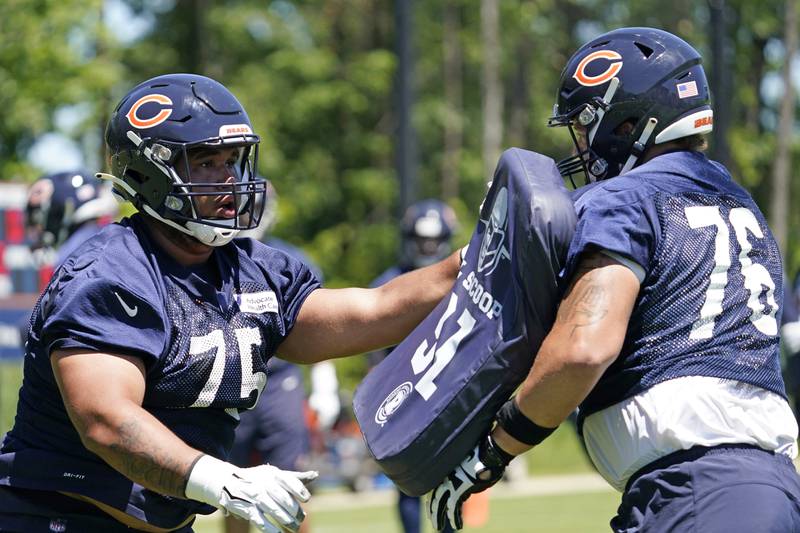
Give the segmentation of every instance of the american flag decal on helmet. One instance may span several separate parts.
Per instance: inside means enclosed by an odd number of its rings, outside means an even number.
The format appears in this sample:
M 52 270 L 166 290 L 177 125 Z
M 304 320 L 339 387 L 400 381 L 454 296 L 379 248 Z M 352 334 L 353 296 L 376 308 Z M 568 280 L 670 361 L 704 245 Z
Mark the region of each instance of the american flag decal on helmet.
M 695 81 L 691 81 L 683 83 L 677 84 L 677 88 L 678 96 L 681 99 L 691 97 L 699 95 L 698 94 L 697 86 Z

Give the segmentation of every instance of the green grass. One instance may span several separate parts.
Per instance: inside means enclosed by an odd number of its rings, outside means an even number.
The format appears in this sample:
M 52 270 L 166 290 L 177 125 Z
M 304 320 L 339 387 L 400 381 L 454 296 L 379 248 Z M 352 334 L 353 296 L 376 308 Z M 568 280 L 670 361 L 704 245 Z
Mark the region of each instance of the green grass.
M 0 362 L 0 438 L 12 427 L 15 414 L 19 388 L 22 380 L 22 359 Z
M 594 472 L 594 468 L 584 452 L 573 427 L 570 423 L 564 422 L 550 437 L 525 456 L 528 461 L 528 470 L 532 475 Z
M 619 495 L 610 489 L 605 492 L 496 499 L 490 501 L 489 522 L 481 528 L 464 528 L 465 532 L 484 533 L 587 533 L 609 531 L 608 523 L 618 505 Z M 310 511 L 309 518 L 312 533 L 402 533 L 393 505 L 378 506 L 343 510 Z M 223 533 L 222 519 L 218 514 L 200 521 L 195 526 L 196 533 Z M 427 533 L 432 532 L 426 518 L 423 531 Z M 356 499 L 358 494 L 351 496 Z

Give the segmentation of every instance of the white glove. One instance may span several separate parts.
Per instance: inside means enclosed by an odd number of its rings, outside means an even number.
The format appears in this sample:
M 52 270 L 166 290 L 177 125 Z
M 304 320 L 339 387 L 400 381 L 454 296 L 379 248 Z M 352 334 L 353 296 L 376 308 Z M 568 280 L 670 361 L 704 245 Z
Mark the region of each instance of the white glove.
M 209 504 L 223 511 L 225 515 L 232 514 L 251 522 L 261 531 L 271 533 L 280 533 L 284 531 L 296 532 L 305 516 L 299 502 L 309 501 L 310 494 L 304 484 L 310 482 L 319 475 L 316 471 L 299 472 L 285 471 L 270 465 L 263 465 L 251 468 L 240 468 L 204 454 L 195 464 L 190 473 L 185 492 L 187 498 Z
M 492 437 L 487 435 L 477 444 L 471 453 L 428 495 L 427 504 L 428 516 L 435 531 L 442 531 L 448 521 L 454 530 L 459 530 L 463 527 L 462 512 L 462 505 L 470 495 L 486 490 L 500 480 L 512 456 L 500 450 Z
M 341 405 L 338 394 L 338 382 L 335 367 L 331 361 L 323 361 L 312 366 L 310 372 L 311 387 L 312 391 L 308 401 L 309 405 L 316 413 L 319 420 L 320 426 L 324 429 L 328 429 L 332 427 L 338 417 L 341 410 Z

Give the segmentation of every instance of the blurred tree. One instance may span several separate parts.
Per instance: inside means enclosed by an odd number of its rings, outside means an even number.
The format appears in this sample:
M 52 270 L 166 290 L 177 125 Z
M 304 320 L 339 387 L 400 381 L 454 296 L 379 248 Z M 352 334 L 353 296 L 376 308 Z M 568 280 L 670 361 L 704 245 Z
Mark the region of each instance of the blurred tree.
M 772 174 L 772 194 L 770 200 L 770 226 L 781 249 L 785 254 L 786 248 L 788 223 L 787 216 L 790 197 L 789 179 L 790 175 L 791 151 L 795 121 L 796 97 L 793 81 L 793 71 L 792 67 L 797 51 L 797 16 L 795 0 L 787 0 L 785 6 L 784 22 L 785 26 L 784 41 L 785 50 L 784 55 L 782 81 L 783 89 L 778 120 L 776 154 Z
M 481 20 L 481 38 L 483 53 L 481 82 L 482 91 L 483 135 L 482 149 L 484 176 L 490 176 L 494 169 L 496 161 L 500 153 L 503 131 L 503 85 L 500 71 L 501 67 L 500 40 L 499 31 L 500 27 L 498 0 L 481 0 L 480 8 Z
M 714 101 L 715 119 L 713 135 L 714 142 L 710 152 L 710 156 L 726 165 L 731 165 L 728 138 L 731 119 L 730 78 L 731 48 L 729 44 L 730 34 L 725 0 L 711 0 L 708 2 L 709 8 L 709 18 L 711 29 L 711 65 L 708 73 L 710 86 L 714 89 L 713 97 Z
M 463 80 L 462 76 L 463 68 L 463 54 L 460 40 L 461 20 L 460 6 L 454 0 L 444 0 L 442 27 L 442 39 L 444 106 L 444 119 L 443 152 L 441 168 L 442 184 L 441 197 L 445 199 L 453 199 L 458 196 L 460 176 L 459 163 L 463 146 Z
M 21 0 L 8 0 L 4 2 L 0 24 L 0 105 L 5 110 L 0 125 L 0 176 L 6 180 L 31 180 L 42 171 L 32 167 L 27 158 L 32 145 L 45 133 L 59 132 L 81 144 L 100 146 L 97 131 L 98 101 L 107 93 L 119 68 L 99 45 L 98 28 L 100 24 L 102 0 L 27 1 Z

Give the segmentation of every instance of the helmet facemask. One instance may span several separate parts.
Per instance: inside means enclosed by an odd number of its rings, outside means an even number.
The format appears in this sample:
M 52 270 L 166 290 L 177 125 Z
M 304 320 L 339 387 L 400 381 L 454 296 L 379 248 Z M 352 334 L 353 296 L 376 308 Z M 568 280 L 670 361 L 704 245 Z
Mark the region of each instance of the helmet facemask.
M 233 239 L 240 231 L 257 227 L 262 217 L 266 187 L 264 180 L 256 176 L 259 137 L 253 133 L 249 118 L 241 104 L 229 90 L 213 79 L 198 75 L 177 73 L 159 76 L 143 82 L 132 89 L 117 105 L 106 130 L 106 141 L 111 152 L 112 173 L 98 176 L 111 180 L 120 196 L 130 201 L 143 213 L 210 246 L 221 246 Z M 197 154 L 197 150 L 213 151 L 208 160 Z M 235 160 L 227 160 L 235 152 Z M 195 164 L 197 156 L 204 159 Z
M 213 138 L 191 143 L 177 143 L 154 139 L 142 139 L 130 130 L 128 136 L 136 147 L 137 153 L 129 160 L 143 162 L 145 168 L 134 168 L 126 166 L 121 173 L 130 177 L 143 176 L 150 178 L 160 174 L 159 179 L 143 181 L 168 184 L 156 195 L 158 202 L 135 202 L 139 208 L 169 225 L 193 236 L 205 244 L 219 246 L 231 241 L 240 231 L 256 228 L 260 223 L 265 203 L 266 181 L 256 175 L 258 152 L 258 137 L 252 134 L 237 135 Z M 239 148 L 236 160 L 232 165 L 232 178 L 224 182 L 210 182 L 199 180 L 191 174 L 191 159 L 198 150 L 223 150 L 231 148 Z M 205 212 L 209 205 L 232 209 L 232 217 Z
M 567 127 L 573 142 L 574 148 L 573 155 L 563 159 L 556 164 L 561 175 L 569 178 L 573 186 L 576 187 L 573 175 L 580 173 L 584 174 L 586 184 L 605 178 L 609 167 L 608 162 L 593 150 L 594 141 L 604 117 L 619 86 L 619 79 L 613 77 L 603 98 L 597 97 L 565 114 L 558 114 L 556 105 L 553 115 L 548 121 L 548 127 Z

